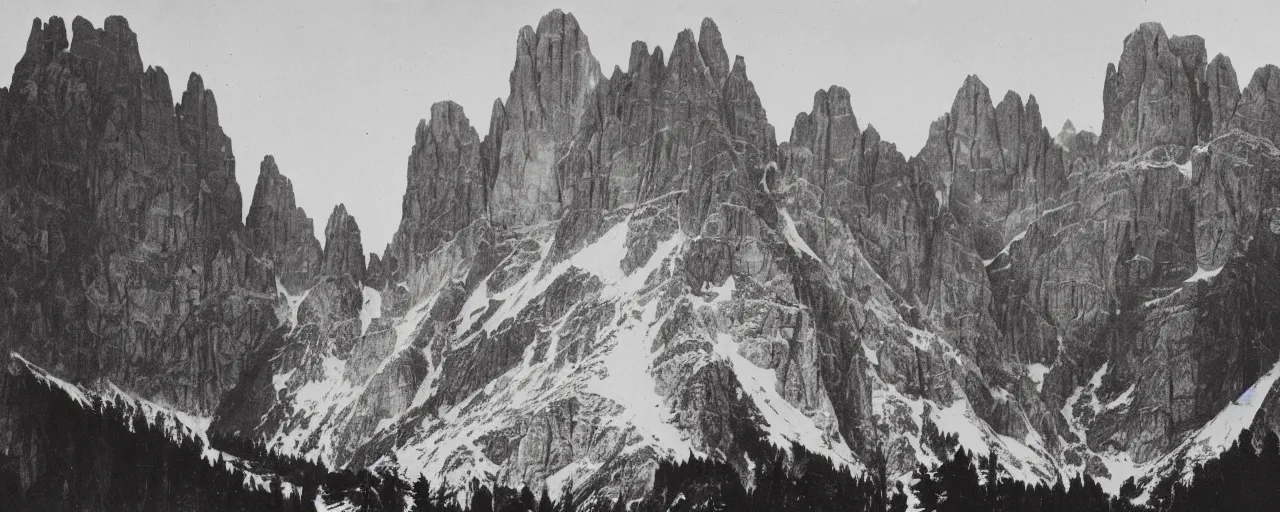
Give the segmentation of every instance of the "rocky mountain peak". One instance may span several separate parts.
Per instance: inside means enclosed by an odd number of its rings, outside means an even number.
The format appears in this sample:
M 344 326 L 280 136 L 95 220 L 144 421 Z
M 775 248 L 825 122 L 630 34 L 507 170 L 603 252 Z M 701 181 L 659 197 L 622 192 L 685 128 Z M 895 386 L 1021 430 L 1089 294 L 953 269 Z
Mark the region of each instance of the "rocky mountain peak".
M 482 141 L 460 105 L 449 101 L 433 104 L 430 119 L 420 121 L 415 132 L 415 143 L 410 153 L 407 168 L 407 187 L 403 200 L 400 224 L 378 265 L 378 272 L 373 276 L 388 294 L 382 306 L 397 311 L 433 292 L 440 283 L 428 275 L 433 253 L 471 226 L 488 226 L 490 221 L 495 175 L 501 166 L 499 161 L 505 148 L 506 114 L 510 109 L 500 101 L 494 101 L 489 135 Z
M 718 27 L 711 18 L 704 18 L 701 24 L 698 39 L 698 45 L 700 56 L 708 68 L 715 83 L 722 84 L 730 71 L 730 63 Z
M 669 78 L 666 82 L 668 86 L 695 101 L 699 101 L 702 96 L 718 94 L 719 82 L 715 81 L 712 73 L 703 58 L 692 29 L 684 29 L 678 35 L 668 62 L 666 70 Z
M 667 62 L 664 51 L 661 45 L 655 45 L 649 59 L 648 65 L 646 68 L 650 76 L 655 82 L 659 81 L 665 77 Z
M 1174 35 L 1169 38 L 1169 45 L 1170 49 L 1182 62 L 1184 69 L 1193 70 L 1202 69 L 1208 62 L 1205 40 L 1201 36 L 1195 35 Z
M 631 74 L 637 74 L 650 58 L 647 43 L 643 41 L 634 41 L 631 46 L 630 54 L 626 73 Z
M 974 138 L 984 138 L 993 134 L 995 127 L 994 121 L 995 115 L 994 104 L 987 86 L 977 75 L 967 75 L 953 100 L 950 115 L 951 131 L 956 134 L 966 134 Z M 1010 90 L 1005 99 L 1011 100 L 1009 106 L 1021 110 L 1022 104 L 1020 96 Z
M 1071 148 L 1075 138 L 1078 132 L 1070 119 L 1067 119 L 1058 134 L 1055 136 L 1054 140 L 1058 145 L 1067 150 Z
M 426 255 L 459 230 L 486 215 L 489 205 L 489 187 L 481 157 L 481 140 L 460 105 L 451 101 L 432 104 L 430 119 L 419 122 L 415 134 L 415 142 L 408 161 L 407 188 L 403 201 L 401 221 L 384 261 L 394 268 L 406 271 L 425 261 Z
M 321 270 L 322 275 L 332 277 L 349 275 L 354 283 L 362 283 L 364 278 L 365 262 L 360 231 L 355 218 L 348 214 L 344 204 L 338 204 L 331 213 L 325 229 L 325 240 Z
M 72 37 L 69 51 L 76 56 L 101 63 L 108 76 L 117 79 L 141 72 L 143 68 L 137 36 L 130 28 L 127 20 L 120 16 L 111 16 L 106 19 L 101 29 L 96 29 L 90 21 L 78 16 L 72 21 Z
M 429 141 L 440 141 L 455 137 L 471 140 L 478 139 L 474 128 L 469 121 L 462 106 L 453 101 L 441 101 L 433 104 L 430 108 L 430 120 L 421 120 L 415 132 L 415 144 L 425 144 Z
M 260 170 L 246 221 L 246 239 L 260 257 L 272 262 L 274 274 L 289 294 L 298 294 L 311 286 L 319 275 L 323 254 L 320 242 L 316 239 L 312 219 L 308 217 L 302 208 L 297 206 L 291 181 L 281 173 L 273 156 L 266 155 L 260 165 Z
M 43 24 L 38 17 L 33 21 L 25 52 L 14 73 L 15 83 L 18 76 L 27 74 L 33 69 L 38 68 L 49 62 L 53 56 L 69 47 L 66 29 L 63 19 L 57 16 L 53 16 Z
M 1265 65 L 1254 72 L 1249 84 L 1241 94 L 1236 118 L 1238 127 L 1248 132 L 1268 139 L 1274 142 L 1280 143 L 1280 68 L 1275 65 Z
M 1104 120 L 1099 142 L 1108 156 L 1115 159 L 1126 159 L 1158 146 L 1170 144 L 1191 147 L 1207 136 L 1212 120 L 1204 87 L 1206 83 L 1203 65 L 1206 60 L 1203 39 L 1191 36 L 1176 37 L 1171 41 L 1159 23 L 1144 23 L 1125 39 L 1123 52 L 1117 65 L 1109 65 L 1104 90 Z
M 61 371 L 71 381 L 110 382 L 145 397 L 205 414 L 237 383 L 238 372 L 257 336 L 274 326 L 270 273 L 247 247 L 231 143 L 219 126 L 216 103 L 197 75 L 192 77 L 180 103 L 175 106 L 165 71 L 158 67 L 143 68 L 136 37 L 125 18 L 112 16 L 99 29 L 83 17 L 74 19 L 70 41 L 60 18 L 34 25 L 27 54 L 15 69 L 10 94 L 3 95 L 0 167 L 3 171 L 0 201 L 21 214 L 6 220 L 6 242 L 0 246 L 9 291 L 0 321 L 5 348 Z M 38 280 L 12 277 L 24 275 L 46 276 Z M 83 315 L 90 302 L 98 313 Z
M 791 136 L 791 144 L 806 147 L 812 152 L 815 165 L 822 169 L 828 169 L 837 175 L 846 176 L 851 174 L 855 162 L 851 155 L 856 150 L 856 146 L 861 134 L 856 117 L 853 112 L 850 95 L 847 89 L 833 84 L 830 88 L 817 90 L 814 95 L 812 112 L 798 114 L 793 124 Z
M 212 91 L 207 90 L 204 86 L 203 78 L 197 73 L 193 72 L 189 75 L 186 88 L 183 93 L 181 103 L 183 107 L 181 114 L 184 121 L 192 122 L 196 127 L 218 125 L 218 117 L 216 99 Z
M 971 197 L 982 192 L 974 190 L 980 177 L 973 170 L 988 170 L 984 174 L 990 174 L 999 163 L 998 132 L 995 109 L 987 86 L 975 75 L 970 75 L 965 78 L 954 99 L 949 113 L 936 123 L 930 134 L 922 153 L 939 172 L 940 186 L 951 196 L 954 188 L 960 188 L 962 197 Z
M 556 9 L 541 17 L 536 31 L 526 25 L 517 38 L 515 65 L 510 75 L 510 93 L 504 104 L 501 141 L 493 141 L 497 154 L 488 173 L 494 177 L 492 212 L 495 221 L 505 224 L 525 224 L 554 218 L 560 212 L 561 194 L 555 175 L 556 155 L 564 141 L 572 138 L 591 92 L 603 78 L 597 61 L 591 53 L 588 39 L 574 16 Z
M 927 141 L 918 158 L 928 171 L 927 177 L 941 194 L 941 206 L 958 206 L 975 215 L 976 240 L 991 240 L 995 243 L 979 242 L 979 253 L 988 256 L 987 251 L 995 251 L 1024 228 L 1030 209 L 1062 192 L 1068 186 L 1062 151 L 1043 126 L 1038 103 L 1033 96 L 1024 104 L 1019 94 L 1008 91 L 998 105 L 993 105 L 989 89 L 977 76 L 969 75 L 959 88 L 950 112 L 934 123 Z
M 766 113 L 753 84 L 748 77 L 745 59 L 740 55 L 735 57 L 734 64 L 724 82 L 721 93 L 724 109 L 728 114 L 726 121 L 727 128 L 734 137 L 748 142 L 753 146 L 764 150 L 762 157 L 768 161 L 776 161 L 776 135 L 774 127 L 767 121 Z
M 228 224 L 242 225 L 242 194 L 235 176 L 235 160 L 230 138 L 225 135 L 219 123 L 217 103 L 213 92 L 205 88 L 202 77 L 194 72 L 189 75 L 188 83 L 180 102 L 174 108 L 177 117 L 178 135 L 186 151 L 179 157 L 178 165 L 181 172 L 194 172 L 211 194 L 211 200 L 203 203 L 206 209 L 200 220 L 210 226 Z
M 1207 66 L 1206 75 L 1207 95 L 1213 117 L 1211 129 L 1214 134 L 1223 133 L 1236 124 L 1236 115 L 1240 100 L 1241 92 L 1236 72 L 1229 56 L 1218 53 Z

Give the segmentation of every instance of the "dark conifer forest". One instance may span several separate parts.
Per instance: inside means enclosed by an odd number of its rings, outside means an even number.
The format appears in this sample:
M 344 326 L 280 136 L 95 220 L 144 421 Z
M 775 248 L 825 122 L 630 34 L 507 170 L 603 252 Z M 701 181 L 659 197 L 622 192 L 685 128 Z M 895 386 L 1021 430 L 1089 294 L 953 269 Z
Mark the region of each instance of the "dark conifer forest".
M 313 511 L 343 504 L 358 510 L 394 512 L 612 512 L 718 511 L 771 512 L 811 511 L 898 512 L 1025 511 L 1072 512 L 1247 512 L 1276 510 L 1280 494 L 1280 439 L 1273 431 L 1259 437 L 1246 430 L 1227 452 L 1191 469 L 1192 478 L 1177 478 L 1184 466 L 1144 490 L 1130 478 L 1117 496 L 1108 495 L 1088 474 L 1050 484 L 1030 484 L 1009 478 L 995 454 L 976 454 L 959 447 L 954 436 L 937 433 L 924 441 L 934 450 L 955 450 L 939 466 L 916 468 L 908 482 L 889 482 L 879 470 L 858 476 L 799 446 L 755 449 L 756 462 L 746 468 L 690 455 L 686 460 L 661 462 L 655 470 L 652 489 L 643 497 L 628 499 L 562 489 L 556 501 L 544 490 L 516 489 L 475 480 L 463 488 L 437 486 L 425 478 L 408 479 L 394 468 L 329 470 L 323 463 L 282 454 L 259 442 L 215 437 L 208 441 L 216 451 L 206 451 L 204 438 L 170 427 L 163 417 L 147 417 L 142 407 L 124 400 L 76 395 L 29 372 L 6 375 L 6 407 L 25 408 L 14 434 L 30 439 L 29 449 L 39 452 L 45 468 L 26 483 L 13 454 L 0 456 L 0 509 L 21 511 Z

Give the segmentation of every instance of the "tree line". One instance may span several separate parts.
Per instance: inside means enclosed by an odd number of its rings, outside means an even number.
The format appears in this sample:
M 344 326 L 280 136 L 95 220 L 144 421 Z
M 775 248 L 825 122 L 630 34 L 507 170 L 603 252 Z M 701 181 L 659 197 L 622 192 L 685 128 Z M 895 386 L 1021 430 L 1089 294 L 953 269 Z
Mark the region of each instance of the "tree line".
M 106 399 L 89 394 L 78 401 L 61 388 L 26 372 L 4 375 L 3 411 L 11 437 L 9 454 L 0 457 L 0 509 L 38 512 L 83 511 L 292 511 L 315 510 L 306 506 L 306 492 L 287 492 L 278 477 L 259 487 L 250 474 L 220 456 L 212 460 L 205 459 L 202 439 L 169 430 L 160 416 L 148 417 L 142 408 L 118 398 Z
M 738 463 L 695 457 L 657 463 L 651 489 L 641 497 L 603 496 L 597 492 L 563 489 L 557 500 L 547 493 L 474 481 L 461 489 L 434 484 L 422 476 L 408 482 L 395 466 L 330 470 L 322 462 L 285 454 L 261 442 L 214 435 L 209 442 L 220 451 L 212 460 L 206 456 L 203 439 L 168 429 L 162 416 L 148 417 L 141 407 L 118 398 L 78 397 L 30 373 L 4 376 L 3 403 L 15 448 L 0 457 L 0 508 L 19 511 L 265 511 L 314 512 L 322 505 L 351 504 L 358 510 L 381 512 L 677 512 L 693 511 L 794 512 L 804 511 L 905 512 L 912 501 L 923 512 L 1012 511 L 1081 512 L 1249 512 L 1275 509 L 1280 497 L 1280 442 L 1274 431 L 1259 437 L 1246 429 L 1222 455 L 1191 467 L 1192 478 L 1183 478 L 1185 461 L 1145 490 L 1130 477 L 1116 496 L 1108 495 L 1090 475 L 1081 475 L 1048 483 L 1029 483 L 1011 478 L 994 452 L 979 456 L 959 446 L 958 439 L 926 421 L 922 442 L 936 453 L 951 453 L 935 466 L 920 465 L 905 482 L 889 482 L 881 458 L 872 461 L 872 471 L 856 473 L 801 446 L 775 447 L 762 442 Z

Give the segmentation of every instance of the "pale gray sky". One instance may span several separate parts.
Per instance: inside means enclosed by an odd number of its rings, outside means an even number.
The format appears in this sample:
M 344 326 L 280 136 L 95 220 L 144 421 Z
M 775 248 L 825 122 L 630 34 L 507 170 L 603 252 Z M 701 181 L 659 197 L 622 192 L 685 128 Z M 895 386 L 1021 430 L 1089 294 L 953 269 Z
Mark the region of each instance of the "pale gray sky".
M 999 99 L 1007 89 L 1037 96 L 1046 124 L 1054 135 L 1068 117 L 1081 129 L 1100 126 L 1102 86 L 1106 64 L 1118 60 L 1124 37 L 1144 21 L 1161 21 L 1169 34 L 1202 34 L 1211 56 L 1220 52 L 1231 56 L 1243 86 L 1261 64 L 1280 63 L 1280 38 L 1275 30 L 1280 4 L 1274 0 L 1177 1 L 1093 0 L 1042 2 L 1007 0 L 704 1 L 675 0 L 438 1 L 382 0 L 345 3 L 327 1 L 5 0 L 0 8 L 0 63 L 11 67 L 21 57 L 32 18 L 84 16 L 100 27 L 108 14 L 124 14 L 138 34 L 144 63 L 165 67 L 179 95 L 191 71 L 199 72 L 217 97 L 223 127 L 234 142 L 238 177 L 248 207 L 262 156 L 271 153 L 294 184 L 299 203 L 316 221 L 320 236 L 331 208 L 342 201 L 361 225 L 366 250 L 380 252 L 398 224 L 414 127 L 433 102 L 450 99 L 462 104 L 479 132 L 486 132 L 491 101 L 507 95 L 518 30 L 557 6 L 576 15 L 606 76 L 615 65 L 626 65 L 631 41 L 642 40 L 669 50 L 681 28 L 697 28 L 706 15 L 717 21 L 729 53 L 742 55 L 780 140 L 788 137 L 795 114 L 810 109 L 814 91 L 836 83 L 849 89 L 860 125 L 872 124 L 910 156 L 923 145 L 930 122 L 946 111 L 966 74 L 978 74 Z

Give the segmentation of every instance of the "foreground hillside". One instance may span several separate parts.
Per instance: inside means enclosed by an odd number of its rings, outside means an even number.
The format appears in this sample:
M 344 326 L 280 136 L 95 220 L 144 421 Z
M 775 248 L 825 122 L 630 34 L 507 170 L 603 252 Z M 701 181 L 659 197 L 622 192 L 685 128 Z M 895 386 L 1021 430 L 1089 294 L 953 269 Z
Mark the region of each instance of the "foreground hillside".
M 1255 450 L 1248 430 L 1222 455 L 1194 468 L 1194 479 L 1162 478 L 1148 494 L 1128 479 L 1117 496 L 1108 496 L 1088 474 L 1050 485 L 1033 485 L 1004 476 L 1007 469 L 994 452 L 983 456 L 958 447 L 937 467 L 918 466 L 909 486 L 891 485 L 884 474 L 856 477 L 826 458 L 809 452 L 797 444 L 756 454 L 771 462 L 753 468 L 746 487 L 732 465 L 696 457 L 684 462 L 661 461 L 653 476 L 654 485 L 635 500 L 615 502 L 605 496 L 572 498 L 572 489 L 561 489 L 562 500 L 553 501 L 545 487 L 538 499 L 529 488 L 494 487 L 475 480 L 463 487 L 435 486 L 422 475 L 410 485 L 396 468 L 329 470 L 321 463 L 283 454 L 260 443 L 207 437 L 198 422 L 117 391 L 109 398 L 64 382 L 14 354 L 0 385 L 0 394 L 11 432 L 34 441 L 24 448 L 39 452 L 40 467 L 0 471 L 0 491 L 5 493 L 7 510 L 27 511 L 162 510 L 283 510 L 287 511 L 368 510 L 429 512 L 514 511 L 560 512 L 629 510 L 634 512 L 681 510 L 786 511 L 832 510 L 904 512 L 913 503 L 922 511 L 1139 511 L 1154 510 L 1239 511 L 1268 510 L 1275 497 L 1271 482 L 1280 477 L 1280 437 L 1268 431 L 1260 450 Z M 947 451 L 959 443 L 955 435 L 941 435 L 930 441 Z M 5 458 L 30 455 L 10 453 Z

